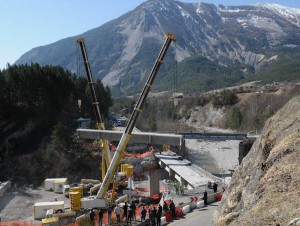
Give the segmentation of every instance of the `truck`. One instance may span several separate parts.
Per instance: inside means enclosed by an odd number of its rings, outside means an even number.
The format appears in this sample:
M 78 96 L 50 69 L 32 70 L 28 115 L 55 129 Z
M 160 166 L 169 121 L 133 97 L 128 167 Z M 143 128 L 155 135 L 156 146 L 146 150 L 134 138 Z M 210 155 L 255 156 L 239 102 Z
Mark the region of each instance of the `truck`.
M 45 219 L 44 217 L 42 220 L 42 225 L 48 226 L 59 225 L 64 225 L 69 224 L 75 221 L 77 212 L 67 209 L 48 209 L 46 213 Z

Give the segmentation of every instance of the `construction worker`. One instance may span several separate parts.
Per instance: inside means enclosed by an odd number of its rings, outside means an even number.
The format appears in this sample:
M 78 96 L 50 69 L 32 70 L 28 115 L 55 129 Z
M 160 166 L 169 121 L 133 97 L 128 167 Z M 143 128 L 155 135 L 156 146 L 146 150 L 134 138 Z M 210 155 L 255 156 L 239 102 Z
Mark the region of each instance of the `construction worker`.
M 103 209 L 100 209 L 99 212 L 99 216 L 98 220 L 99 222 L 99 226 L 102 226 L 103 218 L 103 211 L 104 213 Z
M 114 209 L 114 211 L 116 215 L 117 223 L 120 223 L 121 221 L 120 217 L 121 211 L 121 209 L 118 204 Z
M 179 195 L 179 184 L 176 182 L 174 182 L 174 186 L 176 191 L 176 195 Z
M 182 183 L 180 186 L 180 191 L 181 195 L 184 195 L 184 185 Z
M 141 222 L 145 221 L 146 217 L 146 214 L 147 212 L 144 206 L 142 207 L 141 216 Z
M 205 189 L 203 197 L 205 207 L 206 205 L 207 207 L 208 201 L 208 197 L 207 190 Z
M 150 224 L 151 226 L 155 226 L 156 224 L 156 217 L 157 211 L 155 207 L 153 207 L 150 212 L 149 215 Z
M 213 187 L 213 188 L 214 193 L 218 193 L 217 192 L 218 185 L 217 182 L 214 182 Z
M 212 184 L 210 180 L 208 182 L 208 188 L 211 189 L 212 189 Z
M 129 206 L 128 211 L 127 220 L 127 224 L 128 226 L 128 222 L 131 226 L 131 222 L 133 219 L 133 211 Z
M 112 209 L 110 205 L 109 205 L 107 209 L 108 219 L 108 223 L 110 226 L 111 222 L 111 219 Z
M 136 220 L 136 206 L 134 202 L 132 202 L 130 206 L 131 210 L 132 208 L 133 216 L 133 220 L 137 221 Z
M 168 206 L 165 200 L 163 206 L 163 211 L 166 212 L 169 210 Z
M 125 204 L 123 207 L 123 214 L 122 221 L 124 218 L 125 216 L 125 222 L 127 222 L 128 212 L 128 206 L 126 201 Z
M 162 207 L 159 203 L 156 215 L 156 222 L 157 226 L 161 226 L 161 221 L 162 211 Z
M 91 209 L 89 213 L 90 221 L 91 225 L 94 225 L 94 220 L 95 214 L 93 210 Z
M 176 208 L 174 203 L 172 199 L 169 205 L 169 209 L 171 210 L 172 216 L 174 219 L 176 216 Z

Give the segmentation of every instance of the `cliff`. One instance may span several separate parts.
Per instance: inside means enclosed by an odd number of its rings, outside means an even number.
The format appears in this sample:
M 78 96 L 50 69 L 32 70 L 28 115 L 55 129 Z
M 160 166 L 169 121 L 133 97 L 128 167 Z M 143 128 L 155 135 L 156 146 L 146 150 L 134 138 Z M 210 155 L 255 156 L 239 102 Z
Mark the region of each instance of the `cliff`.
M 266 225 L 274 225 L 278 223 L 281 225 L 287 225 L 291 220 L 300 216 L 300 163 L 300 95 L 291 100 L 272 117 L 266 122 L 260 138 L 254 144 L 248 155 L 244 159 L 242 163 L 234 174 L 230 185 L 224 195 L 217 211 L 214 216 L 214 223 L 219 226 L 228 225 L 245 225 L 249 226 Z

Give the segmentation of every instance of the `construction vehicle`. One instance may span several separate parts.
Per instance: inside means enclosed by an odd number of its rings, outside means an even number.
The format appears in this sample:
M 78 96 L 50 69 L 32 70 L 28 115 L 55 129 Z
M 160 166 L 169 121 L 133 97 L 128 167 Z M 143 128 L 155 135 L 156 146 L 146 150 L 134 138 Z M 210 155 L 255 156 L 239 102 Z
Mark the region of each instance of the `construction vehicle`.
M 98 100 L 97 102 L 97 98 L 95 90 L 93 78 L 89 63 L 85 46 L 84 42 L 84 38 L 81 38 L 77 39 L 78 44 L 79 43 L 83 58 L 83 62 L 85 67 L 87 77 L 90 90 L 92 98 L 92 102 L 97 122 L 97 126 L 99 130 L 105 130 L 105 126 L 102 119 Z M 103 150 L 102 155 L 102 162 L 101 166 L 102 170 L 102 181 L 104 178 L 105 174 L 105 170 L 109 165 L 111 160 L 111 156 L 109 150 L 109 146 L 108 142 L 104 140 L 100 140 L 101 146 Z M 105 157 L 105 161 L 104 163 L 104 159 Z
M 77 213 L 68 209 L 49 209 L 46 211 L 46 215 L 45 218 L 42 219 L 42 225 L 52 226 L 55 225 L 65 225 L 74 222 L 76 218 L 76 215 Z
M 69 194 L 71 202 L 71 211 L 49 211 L 47 215 L 50 218 L 45 218 L 45 225 L 49 222 L 49 225 L 55 222 L 69 221 L 69 219 L 74 217 L 74 213 L 75 211 L 77 216 L 83 209 L 106 208 L 108 204 L 107 192 L 109 187 L 113 181 L 117 181 L 117 174 L 116 172 L 134 127 L 145 100 L 149 93 L 152 85 L 166 53 L 172 41 L 177 40 L 172 34 L 168 33 L 165 41 L 153 68 L 134 109 L 112 159 L 110 157 L 107 142 L 101 141 L 103 149 L 103 154 L 105 159 L 106 165 L 108 168 L 103 179 L 102 183 L 98 184 L 100 188 L 96 196 L 91 196 L 87 198 L 82 197 L 83 189 L 79 186 L 73 188 L 69 188 Z M 98 130 L 105 129 L 101 119 L 101 116 L 93 85 L 93 83 L 87 58 L 83 39 L 78 39 L 79 44 L 84 47 L 81 48 L 84 58 L 84 62 L 89 79 L 89 84 L 91 89 L 93 100 L 93 105 L 96 113 Z M 126 180 L 132 173 L 133 169 L 130 165 L 124 166 L 122 164 L 121 171 L 124 175 L 125 170 Z M 117 199 L 116 203 L 122 202 L 128 199 L 128 195 Z M 76 218 L 76 221 L 80 221 L 88 216 L 85 214 Z M 113 183 L 113 188 L 111 194 L 114 194 L 114 191 L 117 186 L 117 183 Z M 102 172 L 105 172 L 104 164 L 102 161 Z
M 85 68 L 89 86 L 92 98 L 94 110 L 97 121 L 97 126 L 99 130 L 105 130 L 105 127 L 102 119 L 98 100 L 97 102 L 97 98 L 95 90 L 93 78 L 87 55 L 86 46 L 85 48 L 84 38 L 81 38 L 77 39 L 77 43 L 79 43 L 81 51 L 83 57 L 83 61 Z M 111 157 L 109 149 L 109 145 L 108 141 L 102 140 L 100 140 L 101 146 L 103 148 L 102 157 L 101 172 L 102 170 L 102 180 L 104 179 L 106 171 L 106 169 L 109 165 L 111 160 Z M 113 184 L 113 189 L 112 194 L 114 194 L 114 192 L 117 186 L 116 182 L 124 181 L 124 179 L 128 179 L 131 175 L 126 172 L 125 173 L 122 169 L 121 172 L 117 172 L 115 176 L 115 180 Z M 94 186 L 90 188 L 90 194 L 91 196 L 94 191 L 98 191 L 101 185 L 100 181 L 99 183 L 98 183 Z M 111 201 L 111 205 L 114 201 L 114 196 L 112 196 Z M 105 161 L 104 163 L 104 159 L 105 157 Z M 83 186 L 84 188 L 87 186 Z
M 163 62 L 164 57 L 172 41 L 176 40 L 175 36 L 170 33 L 166 34 L 166 39 L 156 61 L 152 69 L 149 77 L 137 102 L 125 129 L 123 134 L 108 168 L 99 190 L 95 197 L 91 196 L 87 198 L 82 198 L 81 201 L 82 207 L 87 209 L 98 208 L 106 208 L 108 203 L 106 197 L 108 189 L 112 181 L 124 152 L 138 117 L 141 111 L 146 98 L 148 95 L 155 78 L 160 67 Z M 79 217 L 75 220 L 79 221 L 82 219 Z
M 81 182 L 79 184 L 75 183 L 70 185 L 64 185 L 63 190 L 63 194 L 67 197 L 69 197 L 69 192 L 80 191 L 82 194 L 82 196 L 89 194 L 90 194 L 91 189 L 100 184 L 100 182 L 99 180 L 85 179 L 81 179 Z

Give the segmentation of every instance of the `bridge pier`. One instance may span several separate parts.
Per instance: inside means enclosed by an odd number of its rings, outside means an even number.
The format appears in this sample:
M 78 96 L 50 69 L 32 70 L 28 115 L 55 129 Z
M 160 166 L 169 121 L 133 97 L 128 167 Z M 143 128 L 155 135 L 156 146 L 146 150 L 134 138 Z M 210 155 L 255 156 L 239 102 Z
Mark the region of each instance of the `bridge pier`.
M 184 186 L 186 186 L 186 180 L 182 177 L 180 175 L 180 184 Z
M 170 168 L 171 167 L 166 167 L 166 170 L 168 168 L 167 172 L 168 170 L 169 173 L 170 178 L 171 177 L 175 177 L 175 171 Z
M 159 182 L 160 176 L 160 169 L 156 170 L 149 170 L 148 179 L 150 192 L 150 196 L 152 196 L 152 195 L 160 193 L 160 180 Z
M 166 166 L 166 165 L 163 161 L 159 160 L 159 164 L 163 170 Z

